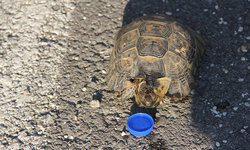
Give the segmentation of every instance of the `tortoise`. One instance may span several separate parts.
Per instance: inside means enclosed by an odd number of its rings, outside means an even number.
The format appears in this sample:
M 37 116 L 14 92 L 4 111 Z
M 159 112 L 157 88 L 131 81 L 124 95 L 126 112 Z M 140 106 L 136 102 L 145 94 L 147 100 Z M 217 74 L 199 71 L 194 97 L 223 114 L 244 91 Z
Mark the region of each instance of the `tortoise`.
M 122 27 L 116 34 L 114 43 L 114 47 L 111 54 L 111 58 L 109 66 L 109 71 L 106 79 L 107 85 L 111 90 L 118 91 L 118 100 L 125 100 L 135 97 L 135 101 L 139 106 L 146 107 L 155 107 L 170 100 L 182 100 L 188 97 L 191 92 L 196 88 L 196 79 L 198 75 L 198 68 L 200 60 L 204 52 L 205 43 L 198 33 L 193 30 L 179 21 L 162 13 L 157 15 L 153 15 L 143 16 Z

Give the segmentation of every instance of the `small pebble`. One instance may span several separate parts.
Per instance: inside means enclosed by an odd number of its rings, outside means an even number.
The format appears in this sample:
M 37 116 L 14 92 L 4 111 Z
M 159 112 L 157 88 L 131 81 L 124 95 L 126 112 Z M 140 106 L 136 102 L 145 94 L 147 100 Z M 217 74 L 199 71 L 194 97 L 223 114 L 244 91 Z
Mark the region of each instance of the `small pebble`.
M 227 140 L 223 140 L 223 143 L 227 143 Z
M 108 54 L 107 56 L 103 56 L 105 60 L 106 59 L 111 57 L 109 56 Z
M 147 14 L 143 14 L 143 16 L 147 16 Z
M 42 81 L 39 81 L 38 84 L 38 86 L 42 86 Z
M 217 5 L 215 5 L 215 9 L 218 10 L 219 8 L 219 6 Z
M 121 136 L 125 136 L 127 134 L 123 131 L 122 130 Z
M 108 73 L 104 70 L 102 70 L 103 75 L 104 74 L 106 74 Z
M 223 116 L 226 116 L 227 112 L 223 112 Z
M 215 13 L 217 12 L 212 12 L 213 15 L 217 14 Z
M 165 14 L 170 15 L 172 15 L 172 12 L 165 12 Z
M 222 127 L 224 125 L 220 124 L 219 123 L 219 127 Z
M 91 107 L 94 108 L 100 107 L 100 102 L 97 100 L 92 100 L 90 103 Z
M 247 102 L 245 102 L 244 105 L 248 107 L 250 107 L 250 104 Z
M 239 52 L 247 52 L 250 47 L 250 44 L 248 43 L 244 45 L 242 45 L 236 50 Z
M 243 27 L 239 27 L 238 32 L 242 32 L 243 31 Z
M 223 22 L 224 25 L 227 25 L 227 22 Z
M 213 106 L 213 109 L 216 110 L 217 108 L 217 106 Z
M 214 114 L 218 115 L 220 113 L 214 109 L 210 109 Z
M 176 11 L 178 12 L 180 9 L 177 8 Z
M 242 127 L 245 129 L 246 129 L 249 127 L 247 126 Z
M 219 147 L 220 147 L 220 143 L 218 142 L 216 142 L 216 146 Z
M 243 82 L 245 80 L 243 78 L 239 78 L 238 80 L 239 82 Z
M 228 132 L 231 134 L 234 132 L 232 130 Z
M 245 53 L 249 51 L 246 49 L 241 50 Z
M 75 138 L 72 136 L 71 135 L 69 139 L 72 140 Z
M 219 114 L 214 116 L 220 118 L 222 116 Z
M 204 9 L 204 12 L 207 12 L 208 10 L 209 9 Z
M 248 66 L 247 69 L 250 70 L 250 66 Z
M 248 40 L 250 40 L 250 36 L 249 36 L 245 38 Z
M 55 11 L 59 10 L 61 8 L 57 5 L 55 6 L 54 6 L 51 8 Z
M 245 57 L 241 57 L 241 61 L 245 61 L 247 59 Z
M 88 89 L 85 87 L 81 89 L 83 90 L 82 91 L 84 92 Z
M 53 95 L 49 95 L 47 96 L 51 99 L 55 97 Z
M 232 64 L 234 63 L 230 64 L 232 66 L 235 64 Z
M 210 67 L 213 67 L 214 65 L 215 64 L 210 64 Z
M 84 15 L 83 19 L 86 20 L 87 19 Z
M 245 129 L 241 129 L 241 133 L 244 133 L 245 131 Z
M 238 108 L 239 107 L 234 107 L 232 108 L 236 111 Z
M 243 98 L 250 93 L 242 93 L 241 95 Z
M 38 131 L 37 134 L 40 135 L 44 132 L 42 131 Z
M 228 70 L 224 69 L 223 70 L 226 75 L 228 72 Z

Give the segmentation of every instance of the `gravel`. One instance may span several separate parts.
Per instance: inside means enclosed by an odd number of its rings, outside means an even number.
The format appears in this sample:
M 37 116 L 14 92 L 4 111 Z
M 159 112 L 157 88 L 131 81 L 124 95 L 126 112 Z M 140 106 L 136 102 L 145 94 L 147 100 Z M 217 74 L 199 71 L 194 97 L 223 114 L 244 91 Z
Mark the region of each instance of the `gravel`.
M 250 93 L 249 58 L 250 16 L 250 2 L 245 0 L 203 0 L 182 1 L 158 0 L 153 1 L 145 0 L 91 0 L 69 0 L 65 1 L 35 0 L 1 0 L 0 5 L 0 119 L 0 149 L 214 149 L 218 150 L 231 149 L 243 150 L 250 149 L 250 125 Z M 115 33 L 124 25 L 141 16 L 161 13 L 166 14 L 178 19 L 199 33 L 206 41 L 205 53 L 201 60 L 199 71 L 198 85 L 192 99 L 183 103 L 162 105 L 155 109 L 139 108 L 130 100 L 120 102 L 116 101 L 116 93 L 108 89 L 105 82 Z M 136 137 L 130 134 L 126 127 L 126 121 L 128 117 L 137 112 L 146 112 L 155 118 L 155 124 L 152 133 L 144 137 Z
M 66 21 L 72 18 L 55 11 L 51 8 L 54 6 L 63 7 L 72 13 L 74 6 L 72 3 L 60 3 L 58 6 L 55 2 L 49 1 L 1 1 L 0 16 L 1 14 L 0 33 L 0 38 L 1 42 L 0 51 L 0 124 L 0 149 L 23 149 L 42 148 L 43 143 L 46 144 L 50 136 L 49 131 L 55 122 L 56 114 L 52 109 L 57 109 L 57 105 L 54 100 L 57 99 L 56 92 L 57 84 L 56 79 L 60 71 L 59 69 L 62 64 L 62 59 L 67 49 L 68 32 L 66 30 L 69 26 Z

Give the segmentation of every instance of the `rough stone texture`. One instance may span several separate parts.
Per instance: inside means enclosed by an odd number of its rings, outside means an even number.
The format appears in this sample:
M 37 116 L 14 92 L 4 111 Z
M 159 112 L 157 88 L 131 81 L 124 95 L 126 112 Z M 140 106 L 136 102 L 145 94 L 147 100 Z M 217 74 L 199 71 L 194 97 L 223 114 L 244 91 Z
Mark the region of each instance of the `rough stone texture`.
M 250 65 L 250 52 L 236 52 L 241 45 L 250 43 L 250 2 L 246 0 L 194 0 L 190 1 L 176 0 L 157 0 L 153 1 L 147 0 L 60 0 L 56 1 L 44 0 L 1 0 L 0 5 L 0 149 L 136 149 L 235 149 L 239 150 L 249 149 L 250 135 L 250 93 L 250 70 L 246 68 Z M 143 15 L 165 13 L 173 16 L 200 33 L 206 42 L 205 54 L 202 59 L 199 71 L 198 87 L 191 100 L 184 103 L 162 105 L 155 109 L 147 109 L 139 108 L 130 100 L 122 102 L 115 101 L 116 93 L 107 89 L 105 78 L 107 74 L 110 53 L 113 47 L 113 39 L 115 34 L 122 26 Z M 126 127 L 126 119 L 135 112 L 145 112 L 151 114 L 155 119 L 154 129 L 147 137 L 136 137 L 130 134 Z M 100 108 L 92 108 L 90 103 L 99 99 L 100 103 Z
M 0 11 L 1 20 L 0 27 L 0 115 L 0 149 L 22 149 L 43 148 L 43 145 L 47 145 L 48 139 L 51 139 L 50 131 L 55 124 L 56 112 L 58 106 L 55 102 L 57 98 L 56 91 L 58 84 L 56 83 L 58 75 L 60 75 L 60 70 L 67 51 L 68 34 L 67 30 L 69 26 L 68 22 L 73 19 L 70 15 L 74 10 L 75 7 L 73 3 L 67 2 L 66 3 L 60 2 L 57 3 L 49 0 L 45 1 L 32 1 L 28 0 L 16 1 L 5 0 L 0 2 L 1 6 Z M 62 11 L 53 11 L 54 6 L 60 7 Z M 61 13 L 64 8 L 65 13 Z

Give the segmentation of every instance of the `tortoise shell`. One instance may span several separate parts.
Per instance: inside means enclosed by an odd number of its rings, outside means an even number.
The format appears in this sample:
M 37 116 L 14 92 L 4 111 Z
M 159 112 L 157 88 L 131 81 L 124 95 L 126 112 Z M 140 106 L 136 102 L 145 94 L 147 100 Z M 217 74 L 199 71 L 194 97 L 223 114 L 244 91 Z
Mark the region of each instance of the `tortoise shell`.
M 203 55 L 205 43 L 203 39 L 194 31 L 179 21 L 166 15 L 147 15 L 139 18 L 121 28 L 116 34 L 110 62 L 108 75 L 106 79 L 108 87 L 112 90 L 118 91 L 121 99 L 127 99 L 135 96 L 136 103 L 147 107 L 153 107 L 158 106 L 155 104 L 161 104 L 165 98 L 177 99 L 181 99 L 185 97 L 195 88 L 197 75 L 197 68 L 202 55 Z

